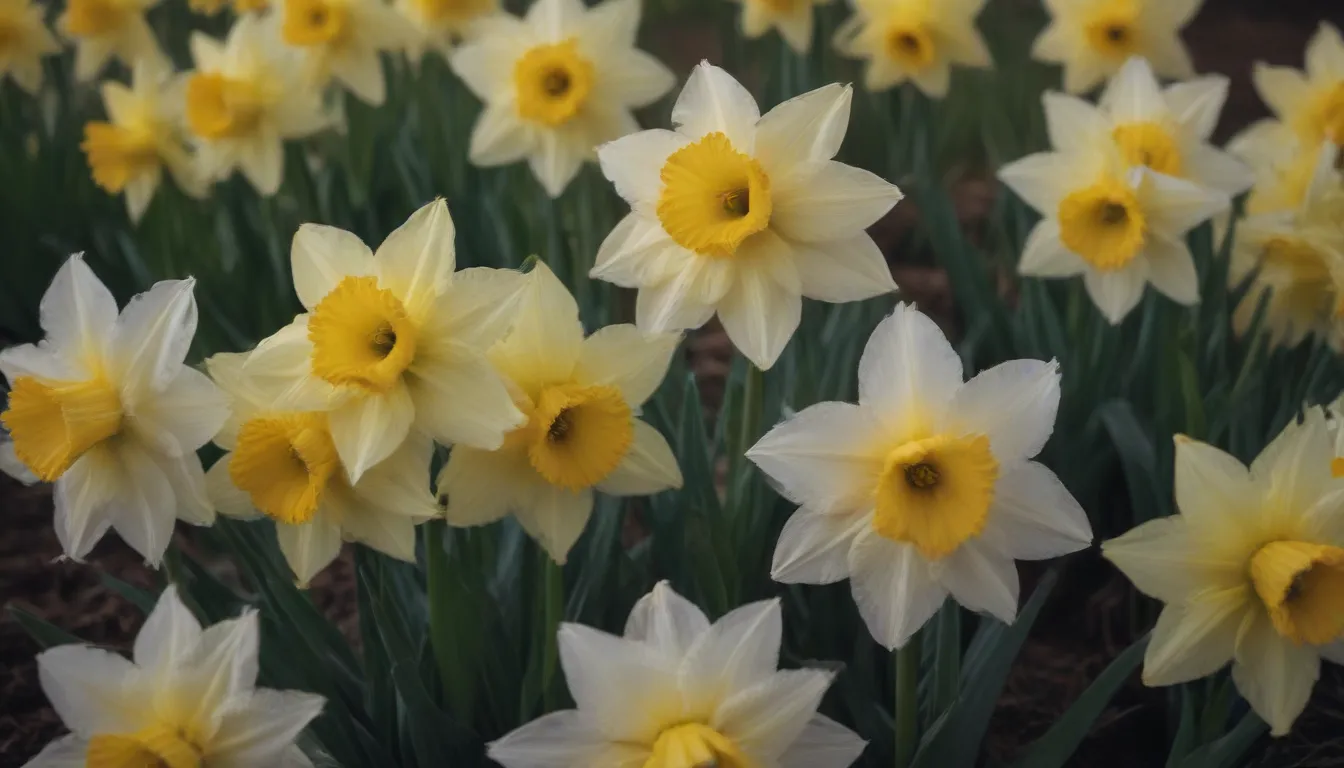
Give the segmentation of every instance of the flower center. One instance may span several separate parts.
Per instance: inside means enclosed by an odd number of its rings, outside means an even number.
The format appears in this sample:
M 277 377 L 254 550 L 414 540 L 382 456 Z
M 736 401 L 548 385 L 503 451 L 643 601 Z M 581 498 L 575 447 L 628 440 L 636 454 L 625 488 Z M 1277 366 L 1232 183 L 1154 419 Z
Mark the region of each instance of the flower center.
M 671 154 L 661 169 L 662 190 L 657 206 L 657 213 L 664 229 L 675 242 L 694 252 L 711 256 L 731 256 L 748 237 L 765 229 L 769 224 L 772 207 L 769 179 L 756 159 L 735 150 L 727 136 L 720 132 L 713 132 Z
M 584 105 L 589 97 L 594 82 L 594 69 L 592 63 L 580 55 L 576 39 L 569 39 L 559 43 L 539 45 L 528 50 L 518 59 L 514 67 L 514 80 L 518 112 L 521 118 L 552 127 L 557 127 L 573 119 Z
M 1324 645 L 1344 637 L 1344 548 L 1296 541 L 1275 541 L 1260 547 L 1251 558 L 1250 575 L 1256 592 L 1262 600 L 1274 626 L 1280 635 L 1299 644 Z
M 965 541 L 978 535 L 985 525 L 999 471 L 998 463 L 991 451 L 988 438 L 982 435 L 953 436 L 940 435 L 899 445 L 888 456 L 876 490 L 875 530 L 890 539 L 913 544 L 927 559 L 939 559 L 952 553 Z
M 314 346 L 312 364 L 313 374 L 335 385 L 354 384 L 370 393 L 388 392 L 397 382 L 415 358 L 417 332 L 402 302 L 388 290 L 379 288 L 376 278 L 347 276 L 313 308 L 309 321 L 309 337 Z
M 251 133 L 259 123 L 264 104 L 261 91 L 254 83 L 213 73 L 198 73 L 189 78 L 186 90 L 186 120 L 191 131 L 198 136 L 210 140 L 238 137 Z
M 1136 23 L 1138 18 L 1138 9 L 1134 0 L 1117 0 L 1102 4 L 1096 14 L 1084 24 L 1085 38 L 1094 52 L 1113 60 L 1123 60 L 1136 52 L 1139 43 Z
M 897 21 L 889 27 L 886 37 L 886 44 L 888 55 L 905 69 L 918 71 L 926 68 L 933 63 L 936 52 L 934 40 L 925 24 L 907 21 Z
M 69 0 L 64 18 L 65 29 L 69 34 L 79 37 L 96 37 L 106 35 L 122 27 L 131 15 L 133 11 L 117 0 Z
M 1344 142 L 1344 82 L 1338 82 L 1331 87 L 1320 91 L 1310 103 L 1309 107 L 1304 110 L 1297 126 L 1298 133 L 1304 138 L 1309 146 L 1317 146 L 1323 141 L 1327 140 L 1337 143 Z
M 282 38 L 290 45 L 305 47 L 338 43 L 342 41 L 349 28 L 347 11 L 343 3 L 330 0 L 287 0 L 282 28 Z
M 581 386 L 573 383 L 551 386 L 543 390 L 537 398 L 528 423 L 511 435 L 510 443 L 525 445 L 531 466 L 551 484 L 577 490 L 593 486 L 608 476 L 624 458 L 633 440 L 632 411 L 617 388 L 609 386 Z
M 86 153 L 95 183 L 110 193 L 116 194 L 122 191 L 130 180 L 159 166 L 156 136 L 147 126 L 128 127 L 104 122 L 95 121 L 86 124 L 81 149 Z
M 686 723 L 671 727 L 661 732 L 654 742 L 651 756 L 643 763 L 643 768 L 703 768 L 707 766 L 714 768 L 754 768 L 754 763 L 731 741 L 710 727 L 699 723 Z
M 1119 125 L 1113 131 L 1113 137 L 1122 155 L 1130 166 L 1145 166 L 1156 172 L 1175 177 L 1181 177 L 1183 173 L 1183 163 L 1179 147 L 1170 133 L 1161 125 L 1155 122 L 1138 122 Z
M 51 482 L 59 478 L 85 451 L 121 432 L 123 412 L 118 391 L 103 375 L 88 380 L 43 383 L 32 377 L 18 377 L 9 395 L 9 406 L 0 419 L 11 435 L 17 457 L 43 481 Z
M 240 430 L 235 451 L 230 455 L 228 467 L 231 479 L 238 488 L 248 493 L 257 509 L 279 522 L 297 524 L 311 520 L 329 483 L 336 479 L 340 466 L 339 457 L 329 432 L 325 416 L 319 413 L 290 413 L 256 417 L 247 421 Z
M 1106 180 L 1072 193 L 1060 201 L 1058 214 L 1063 244 L 1099 271 L 1116 271 L 1128 265 L 1143 247 L 1146 235 L 1146 221 L 1133 190 L 1118 180 Z
M 95 735 L 88 743 L 85 765 L 89 768 L 200 768 L 203 762 L 201 750 L 178 730 L 155 724 L 131 735 L 115 734 Z

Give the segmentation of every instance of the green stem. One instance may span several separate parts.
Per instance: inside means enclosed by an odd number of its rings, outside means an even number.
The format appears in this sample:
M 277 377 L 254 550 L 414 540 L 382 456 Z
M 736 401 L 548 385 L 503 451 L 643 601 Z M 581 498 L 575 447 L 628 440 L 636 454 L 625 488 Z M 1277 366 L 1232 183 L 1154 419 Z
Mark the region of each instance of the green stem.
M 763 393 L 763 372 L 752 363 L 748 362 L 743 394 L 742 417 L 740 424 L 739 443 L 739 453 L 745 453 L 754 443 L 760 427 Z
M 454 623 L 451 618 L 454 601 L 461 598 L 453 586 L 448 552 L 445 547 L 445 539 L 449 534 L 446 523 L 436 519 L 425 526 L 425 547 L 428 612 L 431 648 L 440 677 L 443 696 L 454 713 L 465 718 L 470 718 L 471 693 L 462 675 L 458 674 L 462 665 L 462 650 L 455 640 Z
M 910 768 L 918 745 L 918 691 L 920 664 L 920 634 L 914 634 L 905 646 L 895 651 L 896 676 L 895 721 L 895 768 Z
M 937 617 L 937 648 L 935 674 L 935 705 L 929 719 L 936 718 L 951 708 L 959 692 L 961 652 L 961 625 L 960 606 L 953 600 L 946 600 Z
M 564 606 L 564 589 L 562 568 L 543 549 L 542 553 L 543 630 L 545 641 L 541 685 L 544 711 L 551 712 L 557 705 L 554 681 L 558 664 L 558 628 L 563 616 Z

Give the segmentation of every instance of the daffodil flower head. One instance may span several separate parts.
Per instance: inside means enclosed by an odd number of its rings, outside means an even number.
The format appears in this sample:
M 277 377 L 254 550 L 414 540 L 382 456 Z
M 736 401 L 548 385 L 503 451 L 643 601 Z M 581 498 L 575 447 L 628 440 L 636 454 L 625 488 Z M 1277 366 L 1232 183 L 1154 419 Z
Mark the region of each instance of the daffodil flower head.
M 548 714 L 502 737 L 489 745 L 489 757 L 507 768 L 563 768 L 580 765 L 596 768 L 636 765 L 648 768 L 692 768 L 709 765 L 737 768 L 771 765 L 847 767 L 857 759 L 866 744 L 854 732 L 815 712 L 833 676 L 821 669 L 777 670 L 783 622 L 777 599 L 744 605 L 711 624 L 702 611 L 662 582 L 635 604 L 621 638 L 577 624 L 562 624 L 558 632 L 560 661 L 577 708 Z
M 674 130 L 646 130 L 598 147 L 602 170 L 633 209 L 603 241 L 590 276 L 638 290 L 637 325 L 652 332 L 698 328 L 717 313 L 734 345 L 761 370 L 772 366 L 798 326 L 803 296 L 831 302 L 857 301 L 896 289 L 884 257 L 865 230 L 902 198 L 900 190 L 873 174 L 834 161 L 848 126 L 852 91 L 848 86 L 829 85 L 784 102 L 762 117 L 751 94 L 722 69 L 703 63 L 695 69 L 672 110 Z
M 213 441 L 227 452 L 206 474 L 206 489 L 216 509 L 230 517 L 246 519 L 262 514 L 274 520 L 279 547 L 300 585 L 305 585 L 337 556 L 344 540 L 362 543 L 389 556 L 415 562 L 415 525 L 441 513 L 428 485 L 433 446 L 429 437 L 415 430 L 388 456 L 352 483 L 342 465 L 332 434 L 328 414 L 321 410 L 304 410 L 305 388 L 292 371 L 277 372 L 266 365 L 248 365 L 248 354 L 218 354 L 206 361 L 209 374 L 232 399 L 232 413 Z
M 777 30 L 784 41 L 794 52 L 801 54 L 808 52 L 811 47 L 815 24 L 814 17 L 814 6 L 827 3 L 831 0 L 731 0 L 742 4 L 741 24 L 744 37 L 751 39 L 760 38 L 772 29 Z
M 130 67 L 142 62 L 166 71 L 170 68 L 170 63 L 155 38 L 145 18 L 146 11 L 160 0 L 68 0 L 64 11 L 57 21 L 58 28 L 64 36 L 75 44 L 75 78 L 79 81 L 93 80 L 109 61 L 115 59 Z
M 1145 57 L 1158 75 L 1175 79 L 1188 79 L 1194 76 L 1193 65 L 1178 33 L 1194 17 L 1203 0 L 1046 0 L 1045 5 L 1051 16 L 1050 23 L 1033 44 L 1032 55 L 1037 60 L 1062 64 L 1064 69 L 1063 86 L 1068 93 L 1080 94 L 1089 91 L 1115 73 L 1133 56 Z
M 1232 151 L 1248 156 L 1255 156 L 1279 146 L 1296 142 L 1306 146 L 1315 146 L 1324 141 L 1344 144 L 1344 40 L 1335 26 L 1323 21 L 1306 48 L 1305 71 L 1285 66 L 1275 66 L 1257 62 L 1252 72 L 1255 88 L 1274 116 L 1253 124 L 1228 144 Z
M 0 82 L 7 75 L 23 90 L 34 95 L 40 90 L 42 79 L 42 57 L 60 52 L 60 45 L 45 25 L 43 8 L 30 0 L 0 0 Z
M 665 437 L 638 417 L 639 408 L 660 386 L 681 337 L 677 332 L 646 333 L 630 325 L 610 325 L 585 338 L 576 302 L 552 271 L 540 261 L 527 276 L 511 331 L 489 351 L 490 361 L 508 382 L 515 402 L 527 419 L 493 450 L 456 445 L 437 482 L 449 523 L 460 526 L 486 524 L 510 514 L 561 564 L 592 513 L 595 490 L 615 496 L 646 495 L 682 486 L 682 475 Z
M 1139 590 L 1165 603 L 1145 655 L 1143 680 L 1149 686 L 1173 685 L 1211 675 L 1232 661 L 1232 680 L 1257 714 L 1270 724 L 1274 736 L 1285 735 L 1308 701 L 1322 659 L 1344 662 L 1344 485 L 1331 474 L 1334 443 L 1321 408 L 1310 408 L 1301 423 L 1291 423 L 1248 467 L 1217 448 L 1179 435 L 1176 439 L 1175 492 L 1178 515 L 1150 521 L 1103 545 L 1103 554 L 1121 569 Z
M 364 473 L 392 455 L 415 429 L 442 443 L 493 449 L 503 444 L 505 434 L 525 422 L 504 383 L 485 358 L 484 351 L 507 332 L 524 279 L 517 271 L 476 268 L 455 272 L 454 226 L 446 204 L 438 199 L 417 211 L 382 243 L 376 254 L 353 234 L 331 227 L 305 223 L 294 236 L 291 258 L 296 291 L 307 312 L 253 350 L 246 366 L 267 376 L 297 373 L 288 398 L 295 410 L 324 410 L 333 443 L 350 483 L 358 485 Z
M 320 88 L 333 79 L 363 101 L 374 106 L 381 105 L 386 98 L 386 85 L 380 58 L 382 52 L 403 49 L 411 32 L 410 24 L 383 0 L 277 0 L 280 33 L 284 43 L 303 52 L 308 82 Z
M 323 112 L 320 93 L 301 78 L 295 56 L 269 34 L 264 19 L 249 14 L 236 21 L 223 43 L 198 32 L 192 35 L 190 47 L 196 69 L 185 76 L 185 122 L 195 147 L 202 173 L 212 179 L 224 179 L 238 169 L 262 195 L 273 195 L 279 190 L 284 170 L 283 140 L 306 137 L 331 125 L 331 118 Z
M 91 768 L 118 768 L 147 765 L 187 768 L 218 765 L 287 766 L 311 768 L 312 764 L 294 743 L 307 724 L 320 714 L 325 699 L 307 692 L 257 688 L 259 630 L 257 614 L 249 609 L 240 617 L 204 629 L 177 595 L 176 586 L 166 587 L 135 640 L 132 659 L 88 645 L 60 645 L 37 656 L 39 680 L 52 705 L 72 733 L 49 744 L 28 766 L 85 765 Z
M 864 84 L 869 91 L 882 91 L 909 80 L 929 97 L 942 98 L 947 94 L 953 65 L 981 68 L 993 67 L 990 53 L 975 26 L 975 21 L 986 0 L 859 0 L 855 4 L 855 14 L 836 32 L 835 45 L 843 55 L 868 61 Z
M 205 497 L 203 472 L 195 451 L 208 442 L 228 414 L 226 401 L 208 377 L 182 364 L 196 330 L 197 314 L 192 279 L 163 281 L 132 299 L 120 314 L 111 294 L 98 280 L 78 254 L 63 264 L 42 300 L 40 318 L 46 337 L 42 344 L 13 346 L 0 352 L 0 371 L 10 383 L 9 407 L 0 417 L 11 436 L 14 455 L 35 477 L 55 484 L 56 530 L 66 556 L 80 561 L 110 526 L 149 563 L 157 566 L 171 538 L 175 517 L 196 525 L 211 525 L 215 514 Z
M 783 528 L 774 555 L 771 578 L 784 583 L 832 583 L 849 577 L 857 606 L 875 640 L 888 648 L 901 647 L 936 612 L 949 593 L 964 606 L 1011 623 L 1016 615 L 1019 587 L 1014 559 L 1047 559 L 1088 547 L 1092 534 L 1084 511 L 1051 471 L 1033 460 L 1052 434 L 1060 393 L 1057 364 L 1031 360 L 1008 361 L 964 382 L 962 361 L 934 322 L 903 303 L 873 331 L 859 363 L 859 404 L 828 402 L 813 405 L 773 428 L 746 454 L 799 509 Z
M 410 29 L 406 43 L 407 55 L 413 65 L 421 60 L 425 53 L 433 51 L 447 60 L 450 56 L 454 46 L 485 31 L 501 12 L 499 0 L 396 0 L 394 6 L 410 23 Z
M 469 152 L 472 163 L 482 166 L 500 166 L 527 159 L 534 175 L 550 197 L 558 197 L 587 161 L 594 159 L 594 146 L 634 132 L 639 128 L 630 111 L 656 102 L 674 85 L 673 75 L 656 59 L 634 46 L 641 12 L 638 0 L 609 0 L 588 9 L 578 0 L 536 0 L 522 19 L 500 14 L 474 38 L 454 51 L 450 65 L 485 106 L 473 130 Z

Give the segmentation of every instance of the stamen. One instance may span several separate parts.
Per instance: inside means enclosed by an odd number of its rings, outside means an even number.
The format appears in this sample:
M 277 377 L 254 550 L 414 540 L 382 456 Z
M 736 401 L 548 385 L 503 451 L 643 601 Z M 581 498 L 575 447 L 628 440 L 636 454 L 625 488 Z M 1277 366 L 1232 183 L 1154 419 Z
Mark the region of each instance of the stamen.
M 906 466 L 904 470 L 907 481 L 911 486 L 923 490 L 935 486 L 939 480 L 939 473 L 933 465 L 922 462 Z

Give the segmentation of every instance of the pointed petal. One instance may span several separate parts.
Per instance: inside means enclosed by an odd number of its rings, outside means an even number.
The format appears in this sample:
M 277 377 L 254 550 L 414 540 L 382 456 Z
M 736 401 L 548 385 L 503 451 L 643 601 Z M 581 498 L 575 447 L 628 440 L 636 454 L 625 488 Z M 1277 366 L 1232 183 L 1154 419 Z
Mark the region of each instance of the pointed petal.
M 772 479 L 777 490 L 788 499 L 818 512 L 845 511 L 865 505 L 876 486 L 882 467 L 881 438 L 883 428 L 870 409 L 849 403 L 823 402 L 809 407 L 773 428 L 746 452 L 746 456 Z
M 1146 263 L 1136 260 L 1127 267 L 1117 271 L 1106 273 L 1090 270 L 1084 274 L 1084 285 L 1093 302 L 1111 325 L 1118 325 L 1141 300 L 1146 282 Z
M 36 658 L 39 678 L 43 692 L 64 724 L 76 734 L 87 738 L 99 733 L 136 732 L 144 721 L 145 715 L 140 708 L 128 706 L 136 696 L 144 693 L 143 674 L 126 658 L 106 650 L 80 645 L 60 645 L 42 652 Z
M 65 555 L 79 563 L 104 535 L 112 523 L 106 506 L 122 488 L 122 469 L 114 454 L 106 448 L 95 448 L 79 458 L 55 484 L 53 490 L 55 513 L 54 526 Z
M 347 276 L 362 276 L 374 274 L 373 254 L 365 243 L 353 234 L 335 227 L 309 223 L 304 223 L 296 232 L 291 245 L 291 263 L 295 288 L 301 302 L 306 309 L 311 310 Z
M 364 472 L 389 456 L 404 440 L 416 415 L 415 407 L 409 390 L 404 384 L 399 383 L 385 394 L 364 396 L 353 399 L 328 414 L 331 435 L 351 483 L 357 483 Z
M 1058 220 L 1051 218 L 1046 218 L 1037 223 L 1029 235 L 1018 264 L 1018 270 L 1021 275 L 1046 278 L 1053 277 L 1071 277 L 1085 273 L 1088 269 L 1087 263 L 1064 245 L 1060 237 L 1060 226 Z
M 390 557 L 412 563 L 416 563 L 416 550 L 415 519 L 400 513 L 392 514 L 386 509 L 381 509 L 357 495 L 333 495 L 330 501 L 334 516 L 338 518 L 342 537 L 347 540 L 358 542 Z
M 1250 476 L 1258 484 L 1267 484 L 1272 489 L 1273 497 L 1286 509 L 1307 510 L 1328 491 L 1339 487 L 1330 472 L 1329 463 L 1322 458 L 1333 455 L 1333 446 L 1324 415 L 1319 406 L 1306 410 L 1302 423 L 1291 422 L 1250 465 Z
M 526 419 L 514 403 L 502 378 L 480 352 L 459 344 L 448 344 L 433 355 L 419 354 L 406 383 L 417 421 L 416 426 L 443 444 L 464 444 L 472 447 L 492 450 L 500 447 L 507 432 L 525 423 Z
M 512 325 L 527 284 L 526 276 L 516 270 L 479 267 L 465 269 L 453 274 L 451 283 L 439 298 L 433 314 L 432 325 L 424 335 L 486 349 L 505 336 Z
M 993 454 L 1000 463 L 1035 457 L 1044 447 L 1053 431 L 1060 398 L 1060 377 L 1057 363 L 1023 359 L 1009 361 L 982 372 L 959 388 L 950 402 L 949 418 L 969 434 L 978 433 L 989 437 Z
M 1215 129 L 1228 94 L 1229 79 L 1220 75 L 1210 75 L 1170 85 L 1163 91 L 1163 97 L 1174 119 L 1188 131 L 1201 141 L 1208 141 Z
M 798 669 L 778 672 L 749 689 L 742 691 L 721 704 L 710 721 L 709 725 L 765 765 L 774 764 L 798 738 L 815 715 L 821 700 L 832 680 L 832 672 L 815 669 Z
M 169 584 L 160 595 L 158 601 L 146 620 L 134 642 L 133 657 L 135 664 L 142 668 L 159 671 L 170 669 L 180 663 L 194 648 L 199 641 L 202 633 L 201 624 L 180 599 L 175 585 Z
M 616 102 L 634 109 L 644 108 L 658 101 L 676 85 L 677 78 L 660 60 L 645 52 L 631 47 L 612 54 L 614 62 L 610 69 L 601 72 L 602 87 Z
M 585 339 L 574 374 L 576 380 L 591 385 L 611 385 L 620 389 L 623 397 L 633 407 L 638 407 L 650 398 L 662 382 L 682 337 L 679 332 L 649 333 L 643 332 L 633 325 L 623 324 L 603 327 Z
M 1305 708 L 1320 671 L 1320 656 L 1314 646 L 1297 645 L 1278 635 L 1264 614 L 1255 612 L 1237 639 L 1232 675 L 1239 692 L 1245 697 L 1257 714 L 1270 724 L 1272 736 L 1282 736 L 1288 733 L 1297 717 Z
M 718 305 L 717 311 L 724 329 L 737 348 L 755 365 L 762 370 L 768 370 L 776 361 L 801 321 L 801 294 L 783 288 L 761 265 L 737 270 L 737 279 Z M 762 260 L 778 258 L 772 255 Z
M 673 108 L 671 119 L 674 126 L 684 135 L 696 139 L 713 132 L 723 132 L 737 151 L 753 156 L 755 148 L 756 124 L 760 117 L 759 108 L 748 90 L 724 70 L 702 61 L 692 72 Z
M 486 451 L 458 445 L 453 450 L 438 479 L 437 486 L 440 501 L 444 506 L 447 520 L 450 525 L 461 527 L 487 524 L 504 517 L 516 508 L 520 501 L 533 495 L 519 492 L 521 486 L 530 488 L 540 484 L 540 479 L 527 461 L 526 455 L 516 451 Z
M 208 498 L 218 513 L 232 518 L 248 520 L 260 517 L 260 513 L 253 506 L 249 495 L 234 485 L 230 475 L 228 465 L 231 454 L 225 454 L 213 464 L 206 474 L 206 490 Z
M 785 754 L 780 759 L 780 768 L 813 768 L 824 765 L 845 768 L 856 761 L 866 746 L 866 742 L 853 731 L 819 713 L 812 717 Z
M 186 453 L 192 453 L 210 441 L 219 430 L 230 413 L 227 398 L 211 379 L 194 369 L 182 366 L 164 391 L 137 403 L 133 426 L 134 431 L 167 456 L 179 457 Z
M 597 491 L 614 496 L 647 495 L 682 486 L 683 480 L 677 461 L 665 437 L 653 427 L 637 418 L 633 423 L 634 435 L 628 453 L 611 473 L 596 485 Z
M 486 167 L 512 164 L 521 160 L 534 151 L 538 142 L 537 131 L 517 117 L 516 103 L 510 101 L 486 103 L 473 128 L 470 139 L 468 156 L 473 164 Z
M 1094 537 L 1087 515 L 1073 496 L 1052 471 L 1036 462 L 1022 462 L 1004 468 L 995 486 L 993 504 L 983 537 L 996 543 L 1009 556 L 1015 559 L 1037 560 L 1057 557 L 1089 547 Z
M 867 233 L 862 232 L 842 240 L 807 244 L 793 243 L 794 263 L 799 275 L 803 295 L 812 299 L 834 303 L 864 300 L 898 290 L 885 256 Z
M 610 740 L 650 743 L 665 724 L 652 712 L 663 702 L 677 697 L 676 661 L 643 643 L 627 640 L 579 624 L 562 623 L 558 631 L 559 656 L 572 697 L 588 721 Z
M 578 173 L 591 148 L 591 144 L 581 149 L 566 141 L 555 131 L 538 132 L 539 142 L 537 149 L 528 157 L 529 167 L 542 187 L 552 199 L 558 198 Z
M 24 764 L 23 768 L 86 768 L 89 745 L 88 740 L 74 735 L 70 734 L 56 739 L 49 743 L 35 756 L 28 762 Z
M 849 553 L 851 588 L 858 608 L 875 640 L 889 651 L 901 647 L 937 612 L 947 595 L 947 589 L 934 579 L 928 564 L 912 545 L 894 542 L 877 533 L 869 527 L 856 537 Z
M 193 293 L 195 280 L 190 279 L 159 281 L 147 291 L 132 298 L 114 324 L 111 358 L 121 385 L 123 397 L 134 401 L 141 397 L 163 392 L 178 375 L 196 330 L 198 315 Z
M 117 460 L 126 478 L 120 483 L 119 492 L 107 502 L 107 518 L 123 540 L 143 557 L 149 565 L 157 566 L 168 546 L 172 537 L 178 504 L 170 481 L 153 457 L 133 442 L 128 441 L 118 448 Z
M 1252 79 L 1257 93 L 1275 115 L 1281 119 L 1291 119 L 1310 96 L 1310 88 L 1302 72 L 1290 67 L 1269 65 L 1259 62 L 1253 66 Z
M 960 358 L 937 325 L 912 305 L 898 304 L 894 311 L 875 328 L 866 345 L 859 366 L 859 401 L 881 420 L 898 427 L 914 409 L 940 414 L 963 383 L 963 365 Z
M 1248 607 L 1248 599 L 1253 599 L 1245 586 L 1233 589 L 1201 593 L 1186 603 L 1173 603 L 1164 607 L 1154 628 L 1144 659 L 1143 681 L 1146 686 L 1164 686 L 1195 680 L 1213 674 L 1232 660 L 1238 629 Z
M 117 320 L 117 305 L 111 293 L 98 279 L 85 262 L 82 253 L 70 256 L 57 272 L 39 305 L 39 321 L 52 347 L 72 355 L 81 355 L 87 352 L 99 353 L 103 351 Z
M 1136 56 L 1128 59 L 1108 84 L 1101 101 L 1109 110 L 1113 119 L 1119 123 L 1131 123 L 1153 121 L 1162 117 L 1166 106 L 1161 89 L 1148 61 L 1141 57 Z
M 319 513 L 313 520 L 299 524 L 276 524 L 275 529 L 279 547 L 300 588 L 306 588 L 310 581 L 339 555 L 342 544 L 341 529 L 332 521 L 326 519 Z
M 661 170 L 668 156 L 690 143 L 690 138 L 670 130 L 654 129 L 631 134 L 597 146 L 598 158 L 603 174 L 613 183 L 618 194 L 632 206 L 655 206 L 662 191 Z
M 1143 593 L 1167 603 L 1182 603 L 1190 593 L 1201 585 L 1201 580 L 1192 567 L 1200 562 L 1200 543 L 1192 537 L 1189 522 L 1181 515 L 1151 520 L 1132 529 L 1121 536 L 1102 543 L 1102 554 L 1118 567 L 1133 584 Z
M 1182 237 L 1186 232 L 1230 206 L 1230 199 L 1223 192 L 1198 186 L 1188 181 L 1153 173 L 1145 173 L 1139 194 L 1144 198 L 1144 212 L 1153 231 L 1171 237 Z
M 851 86 L 834 83 L 792 98 L 774 107 L 759 120 L 755 157 L 768 169 L 784 169 L 800 162 L 830 161 L 839 151 L 849 124 L 853 91 Z
M 729 612 L 698 636 L 688 650 L 680 670 L 681 686 L 686 708 L 694 712 L 712 710 L 715 705 L 771 678 L 776 672 L 782 635 L 782 615 L 778 598 L 748 604 Z
M 674 659 L 680 660 L 698 638 L 709 630 L 710 624 L 703 612 L 691 602 L 673 590 L 667 581 L 663 580 L 657 583 L 652 591 L 637 601 L 628 618 L 624 632 L 625 639 L 646 643 Z
M 577 303 L 564 285 L 544 262 L 538 262 L 527 275 L 513 328 L 505 340 L 491 350 L 490 359 L 505 376 L 517 380 L 524 374 L 536 381 L 564 381 L 571 377 L 583 347 L 583 327 L 579 318 Z
M 213 767 L 217 762 L 221 768 L 243 768 L 262 765 L 284 765 L 281 761 L 305 727 L 320 714 L 325 702 L 322 696 L 300 691 L 260 689 L 251 693 L 244 705 L 227 711 L 210 743 L 210 760 Z
M 861 233 L 887 213 L 903 196 L 897 187 L 871 172 L 833 161 L 825 161 L 802 171 L 786 176 L 773 186 L 771 227 L 788 239 L 805 242 L 822 242 L 849 238 Z
M 572 766 L 596 766 L 608 764 L 600 758 L 607 747 L 607 741 L 582 712 L 575 710 L 566 710 L 547 714 L 520 727 L 488 745 L 488 758 L 506 768 L 550 768 L 557 765 Z
M 827 584 L 837 582 L 850 577 L 848 555 L 854 540 L 866 527 L 871 526 L 871 512 L 866 510 L 849 513 L 816 513 L 804 507 L 791 516 L 782 530 L 773 556 L 770 578 L 781 583 Z
M 1098 141 L 1108 138 L 1111 128 L 1105 114 L 1095 106 L 1075 96 L 1047 91 L 1042 97 L 1048 135 L 1052 148 L 1058 152 L 1083 151 L 1094 151 Z M 1029 197 L 1019 191 L 1020 196 L 1030 201 Z
M 380 285 L 399 297 L 412 317 L 422 317 L 449 286 L 455 269 L 455 228 L 446 203 L 440 198 L 419 209 L 383 241 L 374 256 Z
M 956 601 L 970 610 L 990 615 L 1010 625 L 1016 617 L 1019 592 L 1019 584 L 1016 566 L 1012 558 L 979 540 L 973 539 L 965 542 L 950 555 L 939 561 L 933 568 L 935 577 L 951 594 Z

